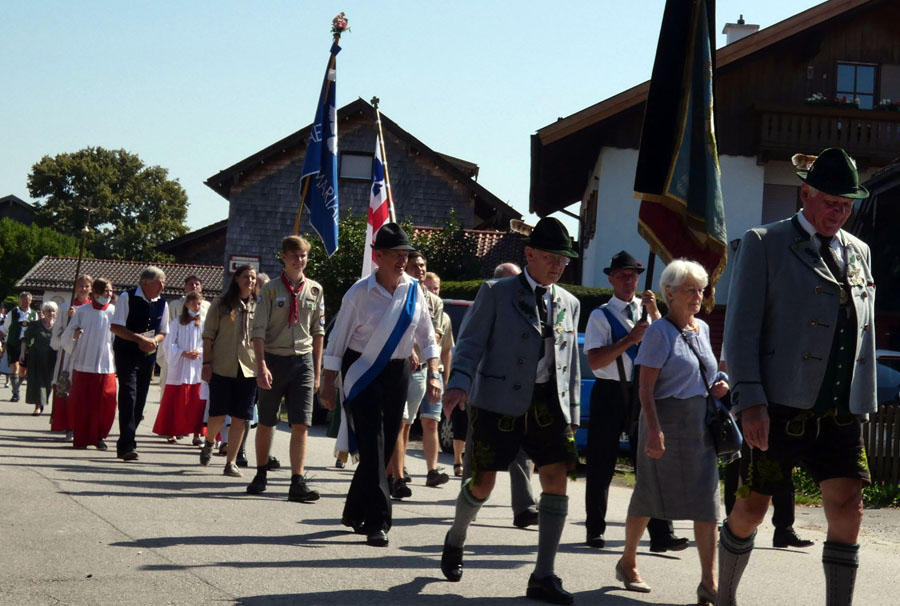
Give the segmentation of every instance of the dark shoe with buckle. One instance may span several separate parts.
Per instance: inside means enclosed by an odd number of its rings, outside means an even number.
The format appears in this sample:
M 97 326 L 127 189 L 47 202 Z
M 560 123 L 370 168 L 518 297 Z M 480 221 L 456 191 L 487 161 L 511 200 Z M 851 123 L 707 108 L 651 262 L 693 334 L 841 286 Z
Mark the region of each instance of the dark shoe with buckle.
M 281 466 L 279 461 L 276 457 L 270 456 L 267 462 L 267 470 L 271 471 L 279 469 Z
M 247 487 L 246 492 L 250 494 L 260 494 L 266 491 L 267 481 L 267 477 L 261 476 L 258 472 L 254 477 L 251 482 Z
M 605 539 L 604 534 L 600 533 L 595 535 L 588 535 L 585 542 L 586 545 L 593 548 L 601 549 L 605 548 Z
M 106 443 L 103 439 L 99 439 L 96 445 L 97 450 L 104 451 L 108 450 L 108 446 Z
M 199 457 L 199 461 L 201 465 L 206 466 L 209 464 L 212 456 L 212 451 L 214 447 L 213 443 L 207 441 L 202 448 Z
M 663 553 L 667 551 L 681 551 L 685 549 L 689 546 L 689 539 L 682 537 L 678 537 L 673 534 L 670 534 L 662 540 L 658 541 L 651 540 L 650 551 L 654 553 Z
M 456 547 L 449 545 L 448 541 L 449 535 L 449 531 L 445 537 L 441 558 L 441 570 L 447 580 L 452 582 L 456 582 L 460 581 L 463 573 L 463 551 L 462 547 Z
M 246 456 L 246 451 L 242 448 L 237 455 L 235 460 L 235 464 L 240 468 L 244 468 L 248 467 L 248 460 Z
M 121 455 L 118 457 L 127 462 L 134 461 L 138 460 L 139 457 L 137 452 L 132 450 Z
M 811 546 L 815 543 L 810 540 L 801 539 L 791 527 L 784 529 L 776 529 L 776 530 L 773 536 L 773 547 L 778 548 L 785 548 L 789 547 L 800 548 L 806 548 Z
M 389 540 L 385 531 L 383 530 L 378 530 L 368 534 L 366 541 L 367 545 L 379 547 L 385 547 L 389 545 Z
M 396 479 L 389 483 L 390 487 L 390 494 L 392 498 L 398 500 L 412 496 L 412 492 L 403 479 Z
M 555 575 L 549 575 L 539 579 L 532 573 L 529 579 L 526 596 L 530 598 L 535 599 L 554 604 L 569 605 L 574 603 L 574 596 L 562 588 L 561 579 Z
M 292 502 L 312 502 L 320 499 L 320 494 L 316 491 L 308 486 L 305 476 L 299 475 L 294 475 L 291 480 L 291 484 L 289 490 L 288 500 Z
M 513 522 L 513 526 L 520 528 L 528 528 L 526 527 L 537 525 L 539 521 L 539 517 L 538 512 L 530 509 L 527 509 L 514 515 Z
M 435 487 L 445 484 L 449 481 L 449 476 L 444 472 L 442 468 L 436 468 L 428 471 L 426 479 L 426 486 Z

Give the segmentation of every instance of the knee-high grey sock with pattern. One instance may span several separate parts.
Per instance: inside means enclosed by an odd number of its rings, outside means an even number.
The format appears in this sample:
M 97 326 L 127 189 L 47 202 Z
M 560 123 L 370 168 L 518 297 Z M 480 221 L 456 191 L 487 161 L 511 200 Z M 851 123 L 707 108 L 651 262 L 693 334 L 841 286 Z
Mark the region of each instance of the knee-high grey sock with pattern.
M 729 529 L 726 521 L 720 528 L 719 555 L 719 570 L 718 591 L 716 606 L 736 606 L 736 591 L 742 575 L 750 557 L 754 544 L 756 532 L 745 538 L 736 537 Z
M 457 499 L 454 520 L 447 536 L 448 544 L 454 547 L 462 547 L 465 543 L 467 532 L 469 526 L 476 516 L 481 507 L 487 499 L 481 500 L 477 499 L 471 492 L 469 486 L 472 480 L 470 478 L 463 482 Z
M 859 544 L 847 544 L 830 541 L 825 541 L 822 555 L 826 584 L 826 606 L 850 606 L 852 602 L 856 575 L 858 567 L 858 560 Z
M 19 392 L 21 381 L 20 377 L 15 373 L 11 373 L 10 380 L 12 392 L 12 397 L 19 397 Z
M 539 536 L 537 561 L 534 573 L 536 578 L 543 578 L 553 574 L 556 555 L 565 523 L 568 507 L 568 496 L 542 493 L 538 504 L 539 520 Z

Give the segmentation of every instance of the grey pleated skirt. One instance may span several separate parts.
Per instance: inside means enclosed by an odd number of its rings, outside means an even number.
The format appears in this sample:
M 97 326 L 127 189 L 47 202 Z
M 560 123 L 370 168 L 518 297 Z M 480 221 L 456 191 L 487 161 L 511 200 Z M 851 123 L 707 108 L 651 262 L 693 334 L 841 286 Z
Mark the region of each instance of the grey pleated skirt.
M 665 451 L 661 459 L 652 459 L 645 452 L 647 428 L 643 413 L 640 418 L 637 457 L 636 482 L 627 515 L 638 517 L 650 517 L 673 520 L 718 521 L 720 500 L 717 458 L 712 438 L 706 424 L 706 397 L 698 396 L 688 399 L 669 398 L 656 400 L 657 413 L 664 438 Z

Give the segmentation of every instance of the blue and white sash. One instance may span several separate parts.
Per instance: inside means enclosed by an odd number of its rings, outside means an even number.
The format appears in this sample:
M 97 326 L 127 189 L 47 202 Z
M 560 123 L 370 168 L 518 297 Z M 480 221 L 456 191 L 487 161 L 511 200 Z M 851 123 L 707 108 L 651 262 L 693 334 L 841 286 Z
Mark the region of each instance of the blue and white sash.
M 614 341 L 615 342 L 623 338 L 628 335 L 630 331 L 626 329 L 624 325 L 616 318 L 606 306 L 601 306 L 600 308 L 606 317 L 611 329 Z M 626 349 L 626 353 L 633 363 L 638 351 L 638 346 L 635 344 Z
M 353 405 L 353 399 L 361 393 L 384 370 L 414 317 L 418 294 L 418 282 L 411 279 L 408 283 L 399 285 L 394 292 L 391 304 L 383 320 L 379 324 L 359 358 L 350 367 L 342 380 L 343 405 L 341 409 L 341 424 L 339 432 L 337 448 L 355 455 L 357 451 L 352 418 L 347 408 Z

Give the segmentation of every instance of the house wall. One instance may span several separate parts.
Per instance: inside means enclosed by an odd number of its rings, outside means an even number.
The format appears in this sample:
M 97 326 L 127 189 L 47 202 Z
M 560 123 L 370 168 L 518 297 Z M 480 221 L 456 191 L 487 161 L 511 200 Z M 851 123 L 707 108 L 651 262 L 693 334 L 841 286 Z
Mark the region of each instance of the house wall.
M 593 185 L 594 175 L 599 179 L 598 209 L 595 235 L 585 248 L 582 283 L 587 286 L 608 287 L 608 280 L 602 269 L 607 267 L 612 256 L 620 250 L 627 250 L 644 264 L 649 256 L 649 247 L 637 231 L 639 200 L 634 198 L 633 182 L 637 161 L 638 150 L 603 147 L 589 185 Z M 746 229 L 759 224 L 762 206 L 762 193 L 765 169 L 756 165 L 755 158 L 728 156 L 721 156 L 720 161 L 723 193 L 729 239 L 739 238 Z M 727 299 L 728 269 L 717 287 L 717 301 L 723 302 Z M 658 288 L 658 280 L 662 267 L 656 265 L 653 288 Z
M 597 176 L 599 187 L 595 236 L 585 245 L 582 280 L 584 286 L 608 287 L 608 280 L 603 271 L 614 254 L 625 249 L 645 265 L 649 255 L 649 247 L 637 231 L 639 201 L 633 197 L 633 176 L 636 170 L 638 150 L 603 147 L 588 185 L 593 188 L 593 178 Z M 801 184 L 791 163 L 772 161 L 760 167 L 754 157 L 724 155 L 719 158 L 722 174 L 721 179 L 729 243 L 741 238 L 746 230 L 762 224 L 763 194 L 766 184 L 797 187 Z M 716 288 L 716 301 L 722 304 L 726 303 L 731 274 L 730 261 L 734 254 L 733 246 L 728 246 L 729 263 Z M 860 182 L 865 181 L 874 173 L 875 169 L 860 171 Z M 662 269 L 658 264 L 654 271 L 654 289 L 659 288 L 658 278 Z M 589 189 L 584 195 L 584 199 L 589 199 Z

